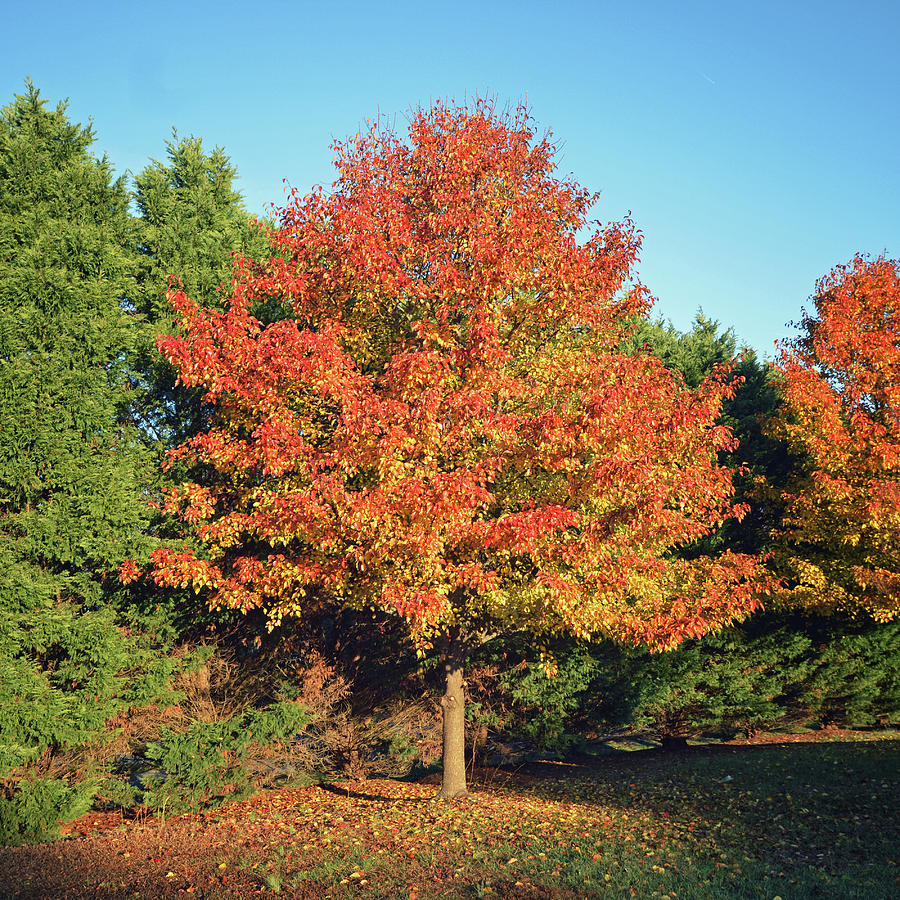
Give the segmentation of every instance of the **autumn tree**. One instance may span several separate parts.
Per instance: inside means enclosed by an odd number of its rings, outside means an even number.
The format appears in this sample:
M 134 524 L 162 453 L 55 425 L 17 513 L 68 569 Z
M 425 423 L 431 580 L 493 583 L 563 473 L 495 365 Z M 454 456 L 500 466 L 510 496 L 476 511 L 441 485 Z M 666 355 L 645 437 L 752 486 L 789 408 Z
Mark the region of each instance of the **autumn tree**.
M 754 608 L 755 559 L 737 554 L 687 560 L 671 552 L 735 515 L 730 472 L 716 465 L 717 452 L 731 445 L 731 432 L 714 421 L 733 385 L 721 371 L 691 391 L 651 356 L 620 353 L 623 323 L 649 306 L 647 294 L 632 278 L 640 241 L 631 221 L 594 226 L 587 241 L 577 240 L 596 196 L 556 172 L 552 138 L 537 139 L 525 110 L 503 115 L 481 101 L 468 109 L 439 104 L 411 115 L 408 141 L 378 126 L 336 147 L 337 178 L 331 190 L 293 196 L 271 236 L 274 254 L 266 265 L 239 264 L 225 309 L 204 308 L 180 291 L 171 296 L 184 334 L 162 340 L 161 348 L 187 386 L 202 386 L 213 413 L 211 427 L 174 450 L 170 460 L 193 468 L 196 478 L 169 495 L 169 506 L 189 527 L 193 549 L 160 549 L 153 557 L 156 583 L 207 589 L 213 606 L 265 610 L 273 627 L 324 602 L 381 607 L 406 619 L 413 641 L 440 649 L 445 669 L 443 798 L 465 794 L 463 662 L 475 644 L 500 631 L 526 629 L 539 641 L 563 633 L 663 648 L 716 628 Z
M 847 265 L 839 266 L 817 284 L 813 311 L 803 314 L 801 334 L 783 347 L 779 364 L 783 379 L 784 407 L 774 427 L 801 460 L 800 469 L 786 488 L 783 527 L 779 529 L 777 562 L 787 582 L 787 600 L 811 611 L 865 613 L 884 623 L 900 613 L 900 262 L 883 257 L 867 258 L 857 254 Z

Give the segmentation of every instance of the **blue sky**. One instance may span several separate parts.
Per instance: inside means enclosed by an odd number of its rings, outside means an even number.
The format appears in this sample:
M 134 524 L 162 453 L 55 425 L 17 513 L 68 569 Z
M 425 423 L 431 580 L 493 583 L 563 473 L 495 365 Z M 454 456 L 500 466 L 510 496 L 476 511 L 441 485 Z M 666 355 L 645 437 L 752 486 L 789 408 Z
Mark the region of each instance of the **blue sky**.
M 698 308 L 736 331 L 741 341 L 772 357 L 774 340 L 789 336 L 819 277 L 858 251 L 900 256 L 900 3 L 896 0 L 845 2 L 565 2 L 297 2 L 161 2 L 139 6 L 116 3 L 33 2 L 30 6 L 5 1 L 0 87 L 4 106 L 30 77 L 51 102 L 68 97 L 73 120 L 94 122 L 97 152 L 106 152 L 119 171 L 142 169 L 150 158 L 162 158 L 173 127 L 225 148 L 236 165 L 248 209 L 258 213 L 284 200 L 283 178 L 300 190 L 333 180 L 330 145 L 381 112 L 404 126 L 403 114 L 416 104 L 482 94 L 514 102 L 524 97 L 541 128 L 550 127 L 561 144 L 560 168 L 602 196 L 593 214 L 604 222 L 631 212 L 645 238 L 639 275 L 658 298 L 656 313 L 687 329 Z

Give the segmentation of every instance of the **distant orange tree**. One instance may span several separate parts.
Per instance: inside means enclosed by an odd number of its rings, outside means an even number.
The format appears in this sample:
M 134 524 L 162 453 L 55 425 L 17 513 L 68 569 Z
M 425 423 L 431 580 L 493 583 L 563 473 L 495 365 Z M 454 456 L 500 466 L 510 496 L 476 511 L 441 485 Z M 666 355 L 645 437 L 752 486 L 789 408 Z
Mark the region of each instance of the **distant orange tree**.
M 774 428 L 800 460 L 800 470 L 787 486 L 783 524 L 777 534 L 776 560 L 785 578 L 790 602 L 814 611 L 866 613 L 880 621 L 891 621 L 900 611 L 900 277 L 897 260 L 856 256 L 848 265 L 839 266 L 817 284 L 813 311 L 804 315 L 801 335 L 784 347 L 778 364 L 783 377 L 784 405 Z
M 641 238 L 629 221 L 594 227 L 587 241 L 576 240 L 596 196 L 556 173 L 551 138 L 536 139 L 526 111 L 501 114 L 481 101 L 468 109 L 439 104 L 411 115 L 408 140 L 377 127 L 335 147 L 338 173 L 332 191 L 293 197 L 271 233 L 272 257 L 265 265 L 238 263 L 224 310 L 201 308 L 180 291 L 172 295 L 184 336 L 162 339 L 160 346 L 186 385 L 203 387 L 212 412 L 211 427 L 171 453 L 195 478 L 170 494 L 167 507 L 188 526 L 195 550 L 158 549 L 151 569 L 158 584 L 205 588 L 213 607 L 265 611 L 272 627 L 325 601 L 382 608 L 405 618 L 416 645 L 438 649 L 445 665 L 443 798 L 465 794 L 463 669 L 468 653 L 491 634 L 525 628 L 541 639 L 559 633 L 667 648 L 753 610 L 756 558 L 738 554 L 693 559 L 677 551 L 742 512 L 733 505 L 731 472 L 717 465 L 717 453 L 733 445 L 729 430 L 716 424 L 721 402 L 734 386 L 722 371 L 693 391 L 652 357 L 618 352 L 626 321 L 649 308 L 649 297 L 632 276 Z

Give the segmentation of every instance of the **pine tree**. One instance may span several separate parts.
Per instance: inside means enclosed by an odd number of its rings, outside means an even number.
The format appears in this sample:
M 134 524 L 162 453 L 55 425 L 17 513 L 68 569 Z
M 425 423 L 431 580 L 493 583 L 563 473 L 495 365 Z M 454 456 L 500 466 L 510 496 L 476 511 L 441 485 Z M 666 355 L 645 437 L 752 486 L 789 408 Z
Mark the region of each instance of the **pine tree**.
M 136 177 L 134 198 L 140 214 L 138 282 L 134 297 L 135 308 L 151 326 L 139 351 L 136 368 L 144 374 L 146 392 L 141 399 L 140 416 L 147 434 L 163 449 L 196 432 L 202 424 L 202 407 L 198 392 L 176 385 L 176 373 L 156 348 L 156 337 L 177 330 L 174 313 L 166 295 L 172 278 L 192 296 L 200 297 L 205 306 L 217 306 L 221 286 L 230 287 L 233 254 L 250 257 L 269 250 L 262 229 L 252 220 L 234 186 L 238 171 L 220 146 L 207 154 L 199 137 L 179 138 L 176 132 L 166 144 L 167 161 L 154 160 Z
M 109 160 L 92 155 L 93 129 L 69 122 L 64 102 L 51 110 L 31 83 L 0 113 L 0 724 L 0 772 L 52 749 L 81 743 L 121 707 L 124 675 L 135 662 L 127 633 L 115 627 L 116 615 L 103 591 L 115 580 L 106 577 L 127 555 L 140 554 L 149 510 L 142 492 L 150 459 L 128 421 L 129 381 L 126 365 L 139 326 L 123 304 L 133 285 L 135 232 L 124 180 L 114 178 Z
M 17 555 L 40 570 L 44 593 L 95 598 L 98 572 L 113 568 L 138 543 L 147 511 L 139 489 L 145 460 L 124 415 L 128 405 L 128 378 L 124 366 L 136 330 L 122 303 L 133 282 L 133 226 L 123 179 L 114 180 L 109 161 L 91 156 L 92 129 L 68 122 L 64 103 L 50 111 L 30 83 L 26 92 L 3 111 L 0 121 L 0 502 L 0 527 Z

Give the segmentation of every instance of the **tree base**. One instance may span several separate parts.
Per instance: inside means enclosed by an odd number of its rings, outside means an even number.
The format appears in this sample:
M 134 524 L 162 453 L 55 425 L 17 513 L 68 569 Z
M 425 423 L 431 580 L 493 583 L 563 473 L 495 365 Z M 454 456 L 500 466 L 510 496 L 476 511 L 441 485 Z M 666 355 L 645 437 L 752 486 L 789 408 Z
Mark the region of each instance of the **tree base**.
M 469 792 L 465 789 L 459 789 L 459 790 L 447 792 L 441 791 L 432 798 L 434 802 L 445 801 L 450 801 L 464 799 L 468 799 L 470 796 Z

